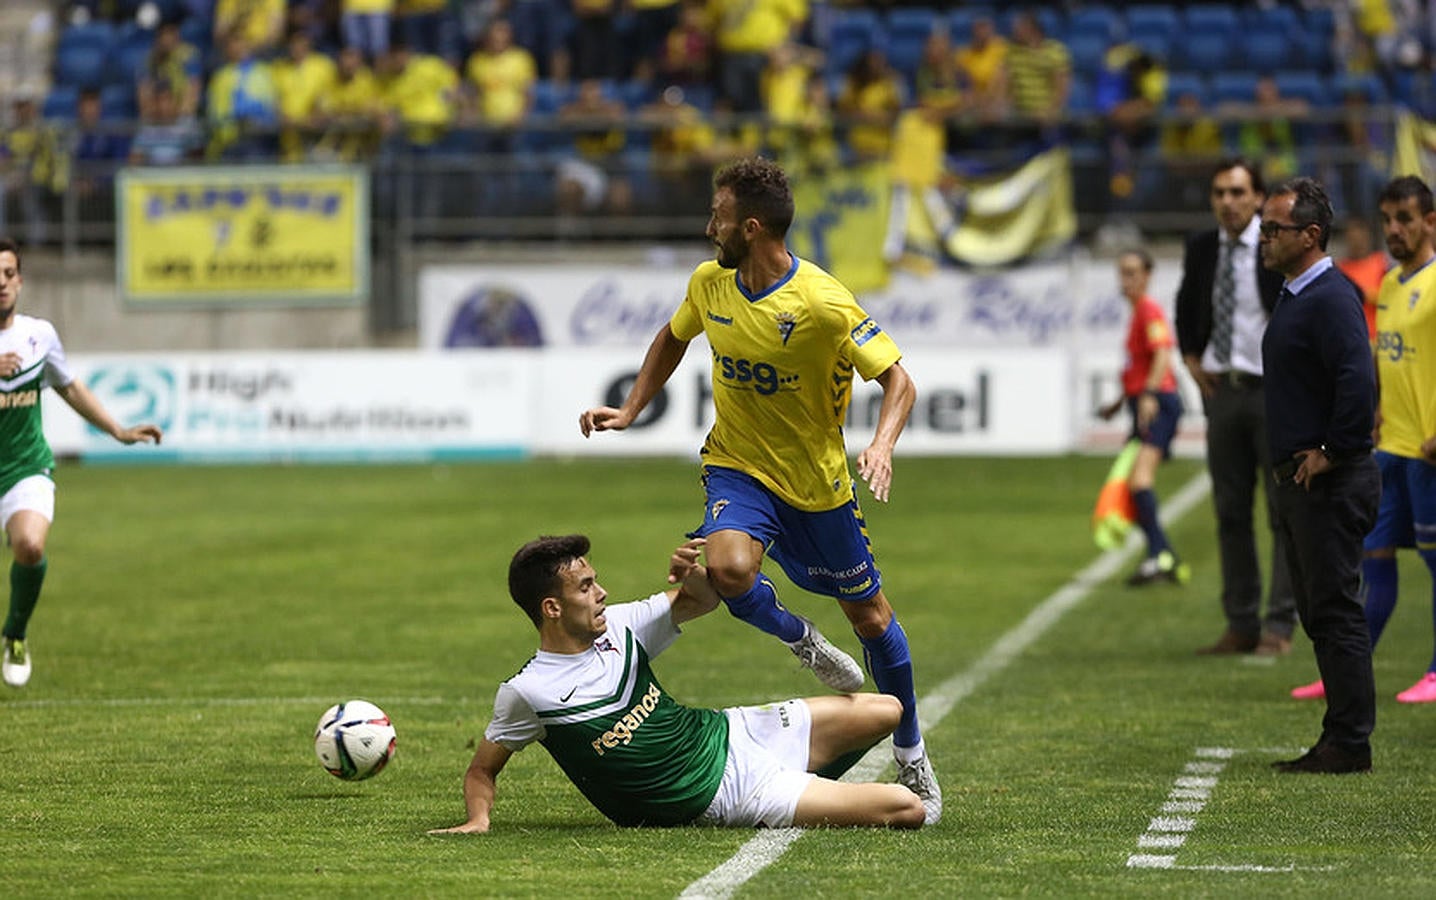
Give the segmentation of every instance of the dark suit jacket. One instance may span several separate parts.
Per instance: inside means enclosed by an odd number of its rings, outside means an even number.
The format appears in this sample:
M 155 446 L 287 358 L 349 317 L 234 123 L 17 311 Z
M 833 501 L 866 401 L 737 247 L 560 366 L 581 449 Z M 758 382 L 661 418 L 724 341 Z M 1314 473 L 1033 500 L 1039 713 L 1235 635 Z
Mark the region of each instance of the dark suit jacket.
M 1183 276 L 1176 296 L 1175 317 L 1179 348 L 1183 356 L 1192 355 L 1201 356 L 1209 340 L 1212 327 L 1212 299 L 1220 248 L 1218 229 L 1210 229 L 1193 234 L 1186 242 L 1183 260 Z M 1256 265 L 1260 298 L 1267 315 L 1271 314 L 1284 282 L 1283 276 L 1262 266 L 1257 249 Z

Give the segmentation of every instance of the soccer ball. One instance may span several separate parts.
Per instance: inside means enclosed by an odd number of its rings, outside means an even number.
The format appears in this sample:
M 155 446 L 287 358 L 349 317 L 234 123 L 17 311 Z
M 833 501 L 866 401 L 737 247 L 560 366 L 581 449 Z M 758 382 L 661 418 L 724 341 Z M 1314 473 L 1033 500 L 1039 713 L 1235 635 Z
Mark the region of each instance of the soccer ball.
M 315 752 L 324 768 L 336 777 L 351 781 L 365 780 L 379 773 L 394 755 L 396 740 L 396 732 L 387 715 L 374 704 L 360 699 L 331 706 L 320 718 L 315 733 Z

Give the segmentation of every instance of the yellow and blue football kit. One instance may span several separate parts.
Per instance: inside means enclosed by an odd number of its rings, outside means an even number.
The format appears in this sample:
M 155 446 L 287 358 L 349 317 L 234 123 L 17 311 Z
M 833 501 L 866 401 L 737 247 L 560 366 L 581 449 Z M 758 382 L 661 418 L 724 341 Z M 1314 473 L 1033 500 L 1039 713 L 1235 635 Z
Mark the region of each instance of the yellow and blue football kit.
M 1436 614 L 1436 466 L 1425 460 L 1420 449 L 1425 440 L 1436 435 L 1436 258 L 1404 276 L 1400 267 L 1390 270 L 1381 281 L 1376 304 L 1376 362 L 1380 392 L 1381 435 L 1375 454 L 1382 478 L 1381 497 L 1375 524 L 1363 542 L 1367 552 L 1414 546 L 1433 576 L 1433 614 Z M 1367 556 L 1362 565 L 1365 599 L 1365 613 L 1372 643 L 1376 644 L 1396 605 L 1398 592 L 1397 565 L 1395 555 Z M 1436 654 L 1427 671 L 1436 673 Z

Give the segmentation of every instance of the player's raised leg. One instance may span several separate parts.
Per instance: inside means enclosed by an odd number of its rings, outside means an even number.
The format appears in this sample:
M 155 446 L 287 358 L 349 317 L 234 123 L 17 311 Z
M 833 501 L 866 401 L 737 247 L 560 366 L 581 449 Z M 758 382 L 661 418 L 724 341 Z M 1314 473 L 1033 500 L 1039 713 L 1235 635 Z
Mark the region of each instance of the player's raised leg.
M 778 599 L 774 584 L 760 572 L 764 551 L 763 543 L 745 532 L 734 530 L 720 530 L 708 534 L 705 551 L 710 581 L 732 615 L 785 642 L 805 667 L 810 668 L 823 683 L 836 690 L 847 692 L 858 690 L 864 682 L 862 671 L 855 660 L 825 639 L 810 621 L 787 610 Z

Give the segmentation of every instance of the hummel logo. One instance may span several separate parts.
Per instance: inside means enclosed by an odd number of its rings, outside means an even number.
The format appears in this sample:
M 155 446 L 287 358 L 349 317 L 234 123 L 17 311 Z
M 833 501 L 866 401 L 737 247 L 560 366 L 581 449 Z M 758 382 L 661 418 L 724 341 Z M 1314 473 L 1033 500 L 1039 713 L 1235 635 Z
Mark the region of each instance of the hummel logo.
M 576 692 L 577 686 L 574 686 L 569 692 L 560 698 L 560 703 L 567 703 L 572 696 Z

